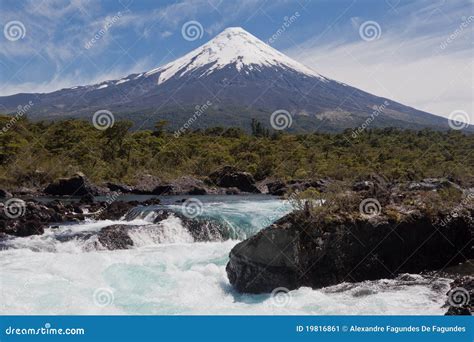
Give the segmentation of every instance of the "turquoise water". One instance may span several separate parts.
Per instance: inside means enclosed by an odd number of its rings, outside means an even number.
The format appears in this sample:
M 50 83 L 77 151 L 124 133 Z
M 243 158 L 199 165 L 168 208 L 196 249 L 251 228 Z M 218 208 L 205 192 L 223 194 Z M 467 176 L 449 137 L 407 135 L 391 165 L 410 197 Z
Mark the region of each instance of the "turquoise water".
M 225 269 L 229 252 L 238 241 L 253 234 L 292 210 L 287 202 L 267 196 L 195 196 L 202 203 L 200 216 L 221 221 L 235 233 L 235 238 L 220 242 L 195 242 L 177 217 L 171 217 L 158 224 L 153 223 L 154 209 L 163 207 L 183 212 L 183 205 L 174 202 L 183 196 L 166 198 L 163 206 L 141 208 L 134 213 L 132 221 L 90 221 L 46 230 L 44 235 L 13 239 L 6 242 L 0 254 L 0 300 L 2 313 L 7 314 L 440 314 L 445 311 L 441 308 L 449 279 L 428 280 L 416 275 L 411 281 L 383 280 L 351 284 L 343 284 L 318 290 L 304 288 L 279 294 L 249 295 L 235 292 L 228 281 Z M 137 226 L 130 235 L 134 243 L 133 249 L 112 251 L 101 249 L 95 234 L 102 228 L 112 224 L 132 224 Z

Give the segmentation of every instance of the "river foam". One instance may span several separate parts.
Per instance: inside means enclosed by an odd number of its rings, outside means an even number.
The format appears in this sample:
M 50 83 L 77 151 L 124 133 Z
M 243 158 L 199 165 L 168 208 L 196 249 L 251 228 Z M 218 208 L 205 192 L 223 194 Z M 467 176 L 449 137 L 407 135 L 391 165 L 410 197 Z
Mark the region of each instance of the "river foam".
M 235 292 L 229 283 L 225 270 L 229 252 L 238 240 L 232 239 L 221 242 L 194 242 L 177 217 L 170 217 L 159 224 L 154 224 L 150 208 L 145 208 L 144 214 L 129 221 L 93 221 L 47 229 L 44 235 L 13 239 L 6 242 L 4 250 L 0 251 L 0 268 L 1 310 L 3 314 L 321 314 L 442 314 L 443 294 L 447 291 L 449 279 L 428 280 L 420 276 L 413 276 L 408 279 L 370 281 L 354 284 L 342 284 L 318 290 L 303 288 L 275 295 L 267 294 L 258 295 L 242 294 Z M 240 237 L 249 236 L 283 215 L 291 209 L 287 203 L 279 200 L 254 199 L 203 202 L 203 215 L 221 220 L 232 227 Z M 125 224 L 138 226 L 130 235 L 134 243 L 133 249 L 108 251 L 97 247 L 96 233 L 102 228 L 112 224 Z M 168 208 L 179 211 L 181 207 L 172 203 Z

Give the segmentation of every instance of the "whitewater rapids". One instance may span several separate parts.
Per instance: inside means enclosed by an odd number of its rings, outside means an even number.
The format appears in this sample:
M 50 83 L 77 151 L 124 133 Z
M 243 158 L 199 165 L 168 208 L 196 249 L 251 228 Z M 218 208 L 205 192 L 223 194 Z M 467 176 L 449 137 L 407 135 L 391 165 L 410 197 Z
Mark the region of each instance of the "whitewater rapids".
M 92 221 L 46 229 L 44 235 L 10 239 L 4 242 L 0 251 L 0 300 L 1 314 L 220 314 L 296 314 L 311 315 L 342 314 L 414 314 L 433 315 L 443 314 L 444 293 L 448 290 L 449 279 L 428 280 L 419 275 L 413 275 L 407 280 L 381 280 L 350 284 L 346 283 L 318 290 L 302 288 L 285 293 L 254 295 L 236 293 L 229 283 L 225 270 L 229 252 L 240 240 L 255 233 L 292 210 L 286 201 L 261 196 L 214 198 L 210 196 L 200 198 L 203 203 L 203 214 L 226 223 L 233 230 L 234 238 L 221 242 L 195 242 L 177 217 L 171 216 L 157 225 L 152 223 L 154 212 L 149 208 L 141 208 L 132 221 Z M 112 224 L 123 224 L 140 226 L 130 234 L 135 246 L 127 250 L 107 250 L 98 248 L 97 231 Z M 180 211 L 180 204 L 170 204 L 163 207 Z

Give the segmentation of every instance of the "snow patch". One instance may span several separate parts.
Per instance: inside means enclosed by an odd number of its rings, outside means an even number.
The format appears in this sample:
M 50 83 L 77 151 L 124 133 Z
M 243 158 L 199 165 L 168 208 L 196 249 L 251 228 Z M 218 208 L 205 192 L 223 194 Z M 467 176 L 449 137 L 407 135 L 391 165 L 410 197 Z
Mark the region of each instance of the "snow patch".
M 255 69 L 260 71 L 262 67 L 269 67 L 279 69 L 287 69 L 292 70 L 310 77 L 316 77 L 324 81 L 328 81 L 327 79 L 309 68 L 285 55 L 273 48 L 243 29 L 234 27 L 228 28 L 207 43 L 176 60 L 161 67 L 148 71 L 144 76 L 148 76 L 159 73 L 158 84 L 162 83 L 177 75 L 181 77 L 201 67 L 208 66 L 207 70 L 201 76 L 208 75 L 229 65 L 234 65 L 238 71 Z

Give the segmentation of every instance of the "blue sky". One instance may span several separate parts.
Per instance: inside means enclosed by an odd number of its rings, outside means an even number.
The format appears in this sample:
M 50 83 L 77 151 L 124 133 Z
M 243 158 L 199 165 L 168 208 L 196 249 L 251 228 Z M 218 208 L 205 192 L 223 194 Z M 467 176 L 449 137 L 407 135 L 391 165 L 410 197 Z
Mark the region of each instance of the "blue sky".
M 415 1 L 393 0 L 303 0 L 283 1 L 245 0 L 241 1 L 217 0 L 172 1 L 130 0 L 99 1 L 77 0 L 68 1 L 40 0 L 30 1 L 0 0 L 0 23 L 4 29 L 11 21 L 18 21 L 25 27 L 20 40 L 9 40 L 6 33 L 0 36 L 0 96 L 21 92 L 46 92 L 61 88 L 120 78 L 130 73 L 148 70 L 178 57 L 204 43 L 228 26 L 240 26 L 266 42 L 284 26 L 285 30 L 272 40 L 271 45 L 323 75 L 436 114 L 447 116 L 454 110 L 462 110 L 473 116 L 473 55 L 474 3 L 470 0 L 419 0 Z M 183 24 L 192 20 L 198 21 L 203 27 L 202 38 L 191 41 L 184 39 L 181 32 Z M 363 39 L 359 28 L 368 21 L 376 22 L 376 39 Z

